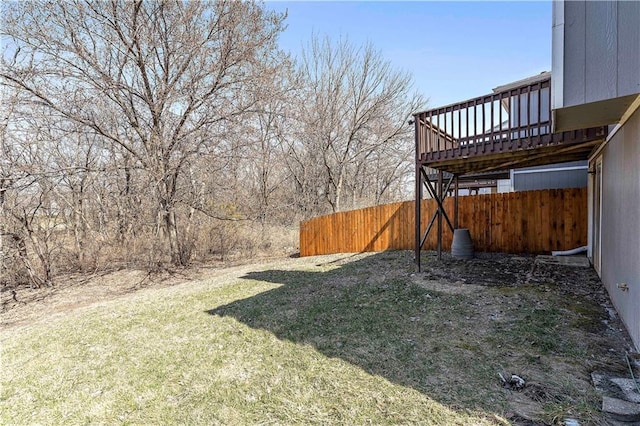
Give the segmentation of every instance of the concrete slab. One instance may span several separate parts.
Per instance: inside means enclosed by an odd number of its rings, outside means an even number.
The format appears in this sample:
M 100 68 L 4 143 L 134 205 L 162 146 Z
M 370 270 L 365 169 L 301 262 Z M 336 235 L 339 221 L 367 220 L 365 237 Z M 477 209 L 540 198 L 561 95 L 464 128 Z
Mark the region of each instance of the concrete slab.
M 625 422 L 640 422 L 640 404 L 630 402 L 615 398 L 604 396 L 602 404 L 602 411 L 607 413 L 614 419 Z
M 617 398 L 631 402 L 640 404 L 640 395 L 633 380 L 629 378 L 619 377 L 613 377 L 594 372 L 591 375 L 593 384 L 597 391 L 604 395 Z
M 583 256 L 559 256 L 541 255 L 536 256 L 535 262 L 539 264 L 550 264 L 567 266 L 576 267 L 590 267 L 590 263 L 587 257 Z
M 611 378 L 609 380 L 618 386 L 624 395 L 624 399 L 630 402 L 639 403 L 640 405 L 640 394 L 637 389 L 635 381 L 633 379 L 625 378 Z

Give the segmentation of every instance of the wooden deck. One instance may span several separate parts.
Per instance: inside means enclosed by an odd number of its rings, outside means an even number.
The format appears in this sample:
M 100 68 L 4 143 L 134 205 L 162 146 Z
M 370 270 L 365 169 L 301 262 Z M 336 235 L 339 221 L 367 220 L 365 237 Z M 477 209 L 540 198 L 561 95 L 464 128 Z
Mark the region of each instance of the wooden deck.
M 416 164 L 460 175 L 586 159 L 593 148 L 606 138 L 608 128 L 600 127 L 553 134 L 550 94 L 551 85 L 550 76 L 516 87 L 462 102 L 422 112 L 415 115 Z
M 435 244 L 439 259 L 443 248 L 448 247 L 450 234 L 460 227 L 458 190 L 465 176 L 504 171 L 525 167 L 579 160 L 586 160 L 595 147 L 605 140 L 608 127 L 598 127 L 558 133 L 554 133 L 553 114 L 551 107 L 551 77 L 549 73 L 542 74 L 495 89 L 494 93 L 454 104 L 414 114 L 415 136 L 415 191 L 414 238 L 415 258 L 418 271 L 420 271 L 420 252 L 431 236 L 431 229 L 436 228 Z M 538 215 L 545 205 L 535 200 L 522 211 L 526 218 Z M 422 200 L 425 190 L 436 205 L 435 211 L 425 211 Z M 453 192 L 453 211 L 448 208 L 446 196 Z M 506 231 L 512 237 L 519 234 L 517 227 L 510 227 Z M 424 232 L 423 213 L 430 217 Z M 493 217 L 484 227 L 495 225 Z M 471 238 L 478 239 L 477 229 Z M 481 212 L 473 215 L 475 222 Z

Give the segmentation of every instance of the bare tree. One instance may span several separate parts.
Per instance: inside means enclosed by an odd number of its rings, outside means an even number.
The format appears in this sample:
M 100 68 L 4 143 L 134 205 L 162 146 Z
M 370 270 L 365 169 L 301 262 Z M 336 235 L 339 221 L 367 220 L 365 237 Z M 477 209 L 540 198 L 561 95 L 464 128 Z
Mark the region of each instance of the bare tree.
M 33 288 L 51 284 L 52 272 L 52 256 L 57 247 L 53 240 L 57 237 L 56 228 L 59 211 L 54 200 L 53 190 L 57 176 L 51 173 L 49 167 L 49 152 L 43 147 L 46 143 L 46 133 L 38 131 L 38 127 L 32 115 L 24 114 L 17 120 L 13 121 L 17 111 L 15 92 L 9 100 L 9 108 L 4 110 L 0 140 L 2 151 L 2 160 L 0 164 L 0 230 L 2 263 L 1 267 L 3 274 L 12 275 L 14 280 L 21 281 L 23 274 Z M 21 264 L 24 274 L 19 271 Z
M 290 214 L 291 207 L 287 193 L 291 191 L 290 179 L 291 175 L 283 158 L 283 148 L 287 145 L 286 141 L 291 139 L 295 136 L 291 129 L 290 107 L 295 103 L 296 87 L 293 81 L 292 62 L 283 59 L 281 71 L 267 80 L 261 90 L 254 94 L 256 101 L 260 106 L 259 110 L 252 116 L 249 124 L 245 129 L 251 142 L 249 151 L 250 155 L 247 178 L 250 188 L 250 196 L 253 201 L 253 216 L 263 225 L 268 221 L 274 222 L 279 220 L 290 221 L 294 216 Z
M 165 268 L 167 260 L 177 266 L 213 255 L 223 259 L 240 250 L 246 254 L 294 236 L 290 229 L 300 219 L 332 211 L 395 200 L 403 195 L 411 162 L 411 129 L 405 122 L 412 112 L 425 106 L 422 98 L 411 91 L 411 77 L 394 69 L 369 45 L 357 49 L 345 40 L 336 43 L 314 37 L 298 61 L 293 61 L 275 47 L 284 17 L 267 12 L 258 3 L 233 1 L 201 2 L 138 0 L 70 0 L 66 2 L 35 1 L 2 3 L 0 82 L 3 97 L 0 148 L 0 225 L 2 272 L 14 270 L 13 277 L 34 286 L 47 285 L 59 271 L 102 269 L 108 265 Z
M 301 185 L 309 185 L 303 175 L 312 172 L 319 196 L 321 194 L 334 212 L 343 209 L 346 189 L 351 189 L 354 198 L 358 180 L 368 187 L 368 197 L 372 200 L 378 200 L 400 176 L 396 171 L 409 160 L 412 133 L 407 121 L 413 112 L 425 106 L 425 100 L 412 89 L 411 75 L 393 69 L 390 62 L 384 60 L 371 44 L 356 48 L 345 39 L 333 44 L 328 38 L 313 37 L 298 63 L 302 87 L 298 104 L 299 142 L 294 145 L 297 179 L 306 181 Z M 321 170 L 305 161 L 305 157 L 319 163 Z M 378 163 L 374 171 L 366 165 L 375 159 Z
M 262 77 L 274 72 L 277 34 L 281 31 L 283 17 L 265 12 L 262 7 L 251 2 L 223 1 L 210 2 L 154 1 L 73 1 L 62 2 L 30 1 L 3 4 L 4 23 L 2 36 L 11 41 L 3 51 L 1 76 L 5 85 L 18 88 L 29 94 L 32 102 L 42 105 L 85 128 L 115 147 L 130 166 L 144 170 L 149 179 L 153 196 L 158 233 L 167 243 L 173 264 L 183 264 L 187 261 L 182 250 L 176 208 L 182 180 L 191 161 L 197 157 L 214 154 L 228 126 L 255 107 L 256 100 L 245 92 L 255 85 L 259 85 Z

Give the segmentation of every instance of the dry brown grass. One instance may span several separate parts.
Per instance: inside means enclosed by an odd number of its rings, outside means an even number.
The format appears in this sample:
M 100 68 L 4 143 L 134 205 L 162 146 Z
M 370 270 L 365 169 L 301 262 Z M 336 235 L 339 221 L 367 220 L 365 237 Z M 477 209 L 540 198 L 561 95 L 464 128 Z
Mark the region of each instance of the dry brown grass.
M 408 251 L 367 255 L 341 255 L 273 261 L 218 270 L 202 269 L 199 279 L 164 288 L 149 288 L 78 308 L 57 307 L 37 318 L 23 318 L 22 324 L 4 328 L 1 334 L 3 351 L 2 392 L 2 423 L 104 423 L 343 424 L 481 424 L 534 421 L 553 423 L 570 416 L 590 425 L 604 422 L 597 395 L 589 383 L 590 371 L 624 367 L 621 356 L 628 344 L 617 323 L 606 316 L 606 299 L 591 271 L 541 269 L 530 275 L 532 259 L 492 258 L 465 263 L 449 260 L 439 265 L 431 255 L 425 254 L 426 273 L 416 275 Z M 528 382 L 522 392 L 503 388 L 497 373 L 519 374 Z M 108 279 L 121 282 L 135 277 L 122 272 Z

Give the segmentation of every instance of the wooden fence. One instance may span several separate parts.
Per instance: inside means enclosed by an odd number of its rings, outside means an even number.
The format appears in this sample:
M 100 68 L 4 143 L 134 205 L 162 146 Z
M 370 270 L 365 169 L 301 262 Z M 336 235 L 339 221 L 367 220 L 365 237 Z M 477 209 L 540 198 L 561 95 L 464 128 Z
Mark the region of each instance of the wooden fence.
M 481 252 L 529 253 L 543 253 L 555 250 L 564 250 L 587 245 L 587 188 L 579 188 L 505 193 L 459 197 L 459 228 L 469 228 L 475 250 Z M 300 255 L 306 256 L 335 253 L 382 251 L 390 249 L 414 249 L 414 223 L 415 205 L 413 200 L 317 217 L 301 223 L 300 228 Z M 422 221 L 423 233 L 436 207 L 435 200 L 423 200 Z M 443 219 L 443 249 L 450 250 L 452 235 Z M 434 227 L 423 249 L 432 250 L 436 248 L 436 231 Z M 454 198 L 446 198 L 444 206 L 453 223 Z

